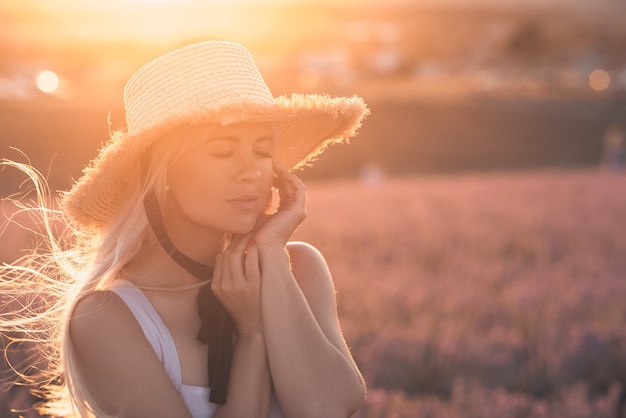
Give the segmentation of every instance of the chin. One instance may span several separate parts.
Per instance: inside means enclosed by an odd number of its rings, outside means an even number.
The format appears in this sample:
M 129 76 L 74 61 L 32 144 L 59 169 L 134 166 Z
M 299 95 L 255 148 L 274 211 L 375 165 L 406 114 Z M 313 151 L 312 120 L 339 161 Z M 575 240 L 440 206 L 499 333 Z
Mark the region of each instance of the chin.
M 241 235 L 249 233 L 253 231 L 253 225 L 252 227 L 246 228 L 238 227 L 240 228 L 232 228 L 229 232 L 232 234 L 237 235 Z
M 226 233 L 237 234 L 246 234 L 251 232 L 255 227 L 260 216 L 262 216 L 262 210 L 256 210 L 252 211 L 248 211 L 244 213 L 238 212 L 231 213 L 218 219 L 213 220 L 214 225 L 219 227 L 218 229 Z
M 252 232 L 256 224 L 257 219 L 256 216 L 253 220 L 247 221 L 242 221 L 235 224 L 228 228 L 229 232 L 233 233 L 234 234 L 246 234 Z

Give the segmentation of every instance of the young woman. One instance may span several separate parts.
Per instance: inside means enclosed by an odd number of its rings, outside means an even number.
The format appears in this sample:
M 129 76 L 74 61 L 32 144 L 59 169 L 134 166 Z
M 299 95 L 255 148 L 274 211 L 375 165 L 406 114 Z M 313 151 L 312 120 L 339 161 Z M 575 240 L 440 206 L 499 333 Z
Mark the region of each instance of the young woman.
M 368 111 L 361 98 L 336 98 L 314 95 L 273 98 L 246 48 L 233 43 L 210 41 L 179 48 L 146 64 L 129 81 L 125 89 L 127 131 L 116 133 L 72 188 L 61 197 L 61 215 L 73 228 L 61 245 L 51 239 L 52 263 L 31 257 L 31 268 L 5 267 L 1 291 L 38 284 L 37 292 L 46 293 L 46 309 L 41 310 L 41 303 L 30 303 L 30 315 L 2 316 L 1 330 L 33 331 L 38 326 L 55 324 L 44 330 L 49 373 L 56 378 L 48 384 L 45 411 L 70 416 L 60 410 L 69 405 L 82 416 L 139 417 L 347 417 L 357 411 L 364 399 L 365 383 L 352 358 L 338 324 L 333 282 L 323 257 L 312 245 L 288 240 L 306 215 L 304 185 L 291 170 L 312 161 L 329 143 L 340 142 L 354 135 Z M 272 187 L 278 188 L 279 203 L 272 205 Z

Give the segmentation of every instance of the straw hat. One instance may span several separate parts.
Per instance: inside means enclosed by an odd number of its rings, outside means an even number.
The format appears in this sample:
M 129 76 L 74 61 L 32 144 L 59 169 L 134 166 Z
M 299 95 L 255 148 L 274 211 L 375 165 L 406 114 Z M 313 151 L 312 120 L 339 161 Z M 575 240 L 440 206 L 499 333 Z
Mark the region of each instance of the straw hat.
M 275 122 L 279 136 L 274 157 L 287 168 L 294 169 L 310 163 L 328 144 L 346 141 L 355 134 L 363 119 L 369 112 L 361 97 L 340 98 L 318 95 L 296 95 L 274 98 L 254 63 L 251 54 L 243 47 L 234 43 L 219 41 L 206 41 L 176 49 L 148 63 L 130 78 L 124 90 L 127 130 L 113 133 L 110 141 L 101 149 L 98 157 L 84 170 L 83 175 L 62 198 L 62 205 L 69 218 L 80 226 L 104 226 L 113 218 L 125 196 L 128 188 L 127 173 L 139 162 L 138 158 L 145 148 L 171 129 L 186 124 L 218 123 L 225 125 L 240 122 Z

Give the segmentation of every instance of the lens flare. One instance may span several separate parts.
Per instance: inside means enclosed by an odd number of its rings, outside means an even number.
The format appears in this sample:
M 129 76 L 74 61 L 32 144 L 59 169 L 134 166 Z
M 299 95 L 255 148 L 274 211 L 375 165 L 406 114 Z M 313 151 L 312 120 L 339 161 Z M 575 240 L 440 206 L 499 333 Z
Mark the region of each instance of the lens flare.
M 59 78 L 57 74 L 52 71 L 46 70 L 41 72 L 40 72 L 36 79 L 37 88 L 41 91 L 45 93 L 54 93 L 59 86 Z
M 611 78 L 608 72 L 602 69 L 596 69 L 590 73 L 588 82 L 591 88 L 596 91 L 603 91 L 605 90 L 610 86 Z

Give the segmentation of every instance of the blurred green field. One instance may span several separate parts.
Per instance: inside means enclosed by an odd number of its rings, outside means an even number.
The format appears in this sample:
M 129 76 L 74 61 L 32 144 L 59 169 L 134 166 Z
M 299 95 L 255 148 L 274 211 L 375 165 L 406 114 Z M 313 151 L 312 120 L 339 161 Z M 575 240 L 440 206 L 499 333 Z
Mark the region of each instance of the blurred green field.
M 586 170 L 550 171 L 464 175 L 444 175 L 397 178 L 374 186 L 353 182 L 309 184 L 309 216 L 294 238 L 310 241 L 325 254 L 335 279 L 341 320 L 348 340 L 369 384 L 369 400 L 359 417 L 615 417 L 622 388 L 626 387 L 626 221 L 626 173 Z

